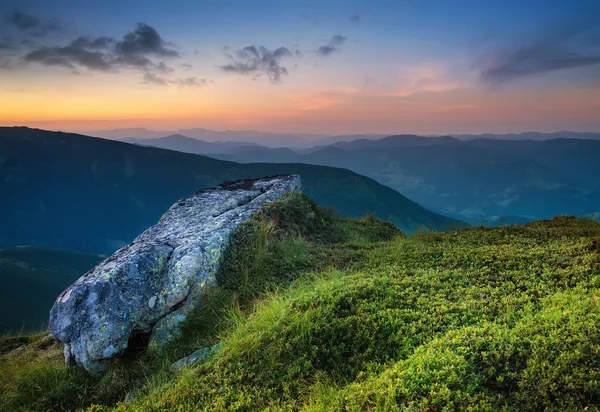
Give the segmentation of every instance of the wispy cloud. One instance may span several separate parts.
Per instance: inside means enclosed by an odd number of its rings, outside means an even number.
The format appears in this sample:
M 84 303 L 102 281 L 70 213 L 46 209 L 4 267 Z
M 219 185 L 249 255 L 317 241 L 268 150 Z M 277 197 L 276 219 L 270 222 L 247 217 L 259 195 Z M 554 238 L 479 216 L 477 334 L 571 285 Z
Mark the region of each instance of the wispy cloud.
M 347 41 L 347 37 L 340 35 L 334 35 L 327 45 L 321 46 L 317 51 L 318 54 L 322 56 L 328 56 L 340 50 L 340 46 Z
M 312 92 L 292 94 L 285 96 L 285 98 L 293 103 L 294 107 L 301 111 L 310 111 L 319 110 L 341 104 L 346 102 L 361 95 L 361 91 L 356 88 L 341 88 L 339 89 L 329 90 L 318 92 Z
M 439 93 L 468 88 L 473 86 L 473 80 L 460 77 L 452 74 L 447 68 L 442 65 L 436 64 L 425 64 L 417 66 L 403 68 L 398 78 L 398 83 L 391 92 L 385 93 L 397 97 L 407 97 L 422 93 Z
M 63 30 L 63 25 L 55 19 L 43 19 L 39 17 L 22 11 L 18 9 L 14 9 L 7 14 L 6 19 L 7 23 L 19 30 L 35 36 L 43 36 L 51 32 L 55 32 Z
M 157 74 L 149 72 L 144 73 L 142 84 L 165 86 L 169 86 L 173 85 L 181 87 L 197 87 L 206 86 L 209 82 L 208 80 L 195 77 L 190 77 L 171 79 L 159 76 Z
M 230 64 L 223 65 L 218 67 L 225 72 L 246 75 L 251 75 L 255 77 L 258 74 L 266 74 L 272 83 L 277 83 L 281 81 L 282 77 L 289 74 L 287 68 L 281 64 L 281 59 L 292 56 L 291 52 L 286 47 L 282 47 L 272 50 L 262 46 L 257 47 L 253 45 L 239 50 L 232 54 L 227 55 L 232 60 Z
M 526 77 L 540 75 L 555 71 L 600 64 L 600 41 L 593 39 L 600 39 L 598 31 L 600 23 L 596 22 L 583 23 L 579 21 L 575 23 L 553 27 L 541 36 L 526 43 L 512 46 L 485 56 L 483 63 L 476 65 L 481 80 L 485 83 L 498 85 Z
M 350 20 L 352 23 L 359 24 L 362 22 L 362 18 L 361 14 L 357 14 L 359 13 L 352 15 L 350 18 Z

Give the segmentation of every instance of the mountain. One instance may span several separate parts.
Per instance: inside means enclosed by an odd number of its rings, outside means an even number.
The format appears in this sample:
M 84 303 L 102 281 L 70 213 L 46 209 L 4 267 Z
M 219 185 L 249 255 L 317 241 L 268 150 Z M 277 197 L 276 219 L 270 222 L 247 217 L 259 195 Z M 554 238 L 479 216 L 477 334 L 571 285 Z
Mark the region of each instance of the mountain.
M 594 132 L 578 132 L 563 131 L 559 132 L 548 133 L 532 132 L 499 134 L 487 133 L 478 135 L 466 134 L 451 135 L 454 137 L 465 140 L 480 139 L 511 140 L 548 140 L 560 138 L 575 139 L 585 139 L 600 140 L 600 133 Z
M 130 128 L 128 129 L 122 129 L 102 130 L 88 133 L 92 136 L 116 140 L 135 139 L 155 139 L 170 135 L 182 135 L 190 138 L 202 140 L 210 142 L 221 141 L 237 141 L 258 144 L 273 147 L 279 147 L 283 146 L 292 147 L 309 147 L 313 146 L 315 142 L 329 137 L 329 136 L 317 134 L 293 133 L 281 133 L 265 132 L 253 130 L 229 130 L 219 131 L 202 128 L 181 129 L 174 131 L 157 131 L 140 128 Z
M 408 135 L 396 135 L 377 140 L 361 139 L 349 142 L 342 142 L 289 154 L 284 159 L 270 149 L 261 148 L 250 151 L 211 156 L 224 160 L 243 162 L 261 161 L 270 162 L 297 162 L 346 168 L 374 179 L 397 190 L 432 210 L 475 223 L 511 216 L 518 217 L 523 221 L 551 217 L 562 214 L 582 215 L 597 211 L 600 198 L 600 140 L 571 139 L 531 140 L 500 140 L 479 138 L 466 141 L 447 136 L 431 137 Z
M 20 245 L 41 245 L 99 253 L 111 252 L 128 243 L 145 229 L 155 223 L 171 204 L 197 190 L 230 180 L 288 173 L 299 173 L 302 178 L 303 191 L 324 207 L 337 208 L 344 216 L 361 216 L 371 212 L 410 233 L 423 226 L 439 229 L 454 227 L 460 222 L 429 211 L 392 189 L 349 170 L 304 164 L 241 164 L 195 155 L 73 134 L 17 127 L 0 129 L 0 247 Z
M 48 319 L 48 312 L 57 296 L 69 285 L 100 262 L 104 256 L 63 250 L 38 247 L 17 247 L 0 250 L 0 282 L 2 286 L 0 290 L 0 334 L 10 330 L 15 331 L 20 329 L 31 330 L 36 330 L 47 325 Z
M 160 148 L 188 153 L 199 154 L 221 154 L 234 153 L 241 150 L 247 149 L 251 149 L 255 147 L 264 147 L 254 143 L 240 142 L 224 141 L 208 142 L 192 138 L 179 134 L 153 139 L 131 138 L 122 139 L 122 141 L 133 144 Z

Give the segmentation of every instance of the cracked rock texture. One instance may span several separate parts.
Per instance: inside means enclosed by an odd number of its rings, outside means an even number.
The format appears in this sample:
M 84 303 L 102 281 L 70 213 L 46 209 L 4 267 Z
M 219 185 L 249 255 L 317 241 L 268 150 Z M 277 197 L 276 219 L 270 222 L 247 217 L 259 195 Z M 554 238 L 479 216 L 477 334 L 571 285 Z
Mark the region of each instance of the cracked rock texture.
M 217 187 L 205 189 L 175 203 L 162 217 L 158 223 L 141 234 L 130 244 L 124 247 L 77 280 L 58 297 L 50 313 L 49 327 L 52 334 L 63 343 L 66 363 L 80 365 L 92 374 L 101 374 L 115 357 L 126 350 L 130 336 L 151 333 L 151 345 L 162 345 L 178 335 L 180 325 L 191 310 L 201 302 L 202 291 L 205 285 L 217 283 L 215 276 L 220 266 L 223 254 L 235 229 L 263 207 L 266 202 L 276 200 L 289 191 L 300 191 L 300 177 L 296 175 L 282 175 L 258 179 L 227 182 Z

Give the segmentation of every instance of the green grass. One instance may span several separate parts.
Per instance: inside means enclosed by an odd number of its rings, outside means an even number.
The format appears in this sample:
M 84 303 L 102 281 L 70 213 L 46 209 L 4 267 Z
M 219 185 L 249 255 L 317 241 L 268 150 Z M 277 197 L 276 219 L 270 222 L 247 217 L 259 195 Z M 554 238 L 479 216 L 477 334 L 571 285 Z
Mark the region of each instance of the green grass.
M 220 286 L 208 292 L 205 305 L 191 316 L 181 340 L 161 353 L 147 353 L 120 360 L 108 376 L 96 381 L 68 368 L 49 354 L 59 352 L 58 345 L 42 350 L 31 347 L 16 355 L 2 355 L 2 367 L 9 371 L 0 383 L 4 408 L 11 410 L 77 409 L 93 405 L 88 410 L 308 410 L 584 410 L 598 410 L 600 394 L 600 223 L 565 217 L 518 226 L 464 229 L 447 233 L 420 233 L 408 239 L 392 226 L 370 217 L 346 221 L 318 207 L 306 197 L 294 195 L 274 203 L 239 230 L 219 275 Z M 204 363 L 176 373 L 169 371 L 168 363 L 196 349 L 221 342 L 221 348 Z

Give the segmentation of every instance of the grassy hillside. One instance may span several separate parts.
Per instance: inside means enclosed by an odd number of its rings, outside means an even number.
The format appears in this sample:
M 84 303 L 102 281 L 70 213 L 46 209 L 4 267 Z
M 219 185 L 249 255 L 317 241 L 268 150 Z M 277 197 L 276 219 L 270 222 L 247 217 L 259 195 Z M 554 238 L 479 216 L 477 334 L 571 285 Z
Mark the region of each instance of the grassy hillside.
M 22 329 L 27 330 L 38 329 L 46 326 L 48 319 L 48 313 L 57 296 L 69 285 L 86 272 L 92 268 L 101 260 L 103 256 L 76 252 L 36 247 L 18 247 L 0 250 L 0 318 L 0 333 Z
M 392 222 L 405 231 L 413 233 L 420 225 L 439 229 L 450 228 L 460 223 L 425 209 L 390 188 L 348 170 L 302 164 L 240 164 L 217 160 L 206 157 L 78 135 L 23 128 L 0 128 L 0 247 L 28 244 L 42 245 L 107 254 L 128 243 L 149 226 L 155 224 L 163 213 L 176 201 L 199 189 L 216 185 L 229 180 L 295 172 L 301 175 L 304 192 L 323 206 L 335 208 L 347 216 L 359 217 L 371 212 L 380 218 Z
M 67 410 L 90 407 L 89 411 L 218 410 L 514 410 L 596 410 L 600 402 L 600 305 L 600 222 L 564 217 L 517 226 L 463 229 L 446 233 L 421 233 L 407 239 L 392 226 L 372 218 L 340 219 L 300 195 L 291 195 L 275 203 L 239 230 L 219 275 L 219 288 L 208 293 L 205 306 L 189 319 L 183 339 L 160 353 L 129 353 L 103 379 L 93 379 L 62 364 L 60 344 L 42 344 L 41 336 L 32 337 L 27 347 L 1 357 L 0 405 L 7 410 Z M 220 342 L 221 346 L 205 363 L 176 372 L 169 370 L 170 363 L 193 350 Z M 5 338 L 0 344 L 6 347 L 11 343 Z

